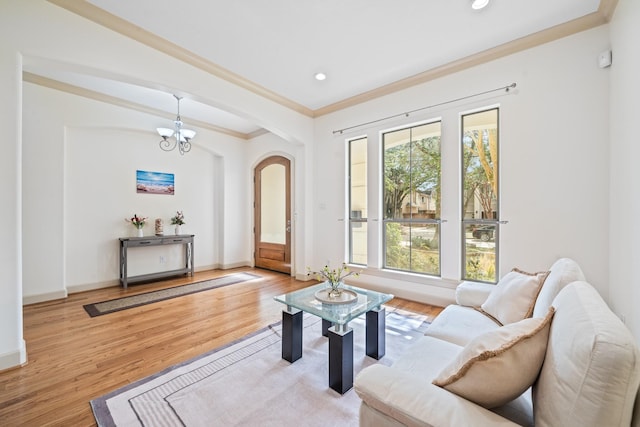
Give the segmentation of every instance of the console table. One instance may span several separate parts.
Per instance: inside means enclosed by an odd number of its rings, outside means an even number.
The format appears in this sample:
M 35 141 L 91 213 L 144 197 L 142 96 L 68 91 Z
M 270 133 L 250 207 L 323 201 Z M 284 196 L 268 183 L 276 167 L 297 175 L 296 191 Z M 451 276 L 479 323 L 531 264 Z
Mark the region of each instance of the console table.
M 146 281 L 166 277 L 184 274 L 190 274 L 192 277 L 194 273 L 194 235 L 176 235 L 174 236 L 156 236 L 134 237 L 119 238 L 120 246 L 120 282 L 126 290 L 128 283 Z M 133 248 L 166 245 L 173 245 L 180 244 L 185 246 L 185 268 L 146 274 L 130 277 L 128 277 L 127 270 L 127 252 L 129 248 Z

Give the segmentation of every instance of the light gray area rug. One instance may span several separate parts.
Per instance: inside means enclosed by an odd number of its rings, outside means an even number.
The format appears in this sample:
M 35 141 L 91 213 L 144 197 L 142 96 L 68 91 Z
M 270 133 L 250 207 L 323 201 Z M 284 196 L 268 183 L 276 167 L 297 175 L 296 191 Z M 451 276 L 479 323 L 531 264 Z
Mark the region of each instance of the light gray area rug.
M 357 426 L 360 400 L 352 388 L 342 396 L 328 387 L 328 339 L 321 334 L 321 319 L 311 315 L 304 315 L 303 357 L 292 364 L 281 358 L 281 323 L 273 325 L 224 347 L 215 350 L 91 401 L 93 412 L 99 426 L 351 426 Z M 354 377 L 364 367 L 377 363 L 389 365 L 408 349 L 417 338 L 423 335 L 428 326 L 424 316 L 388 308 L 386 319 L 386 355 L 379 361 L 365 355 L 365 321 L 364 316 L 349 323 L 354 330 Z

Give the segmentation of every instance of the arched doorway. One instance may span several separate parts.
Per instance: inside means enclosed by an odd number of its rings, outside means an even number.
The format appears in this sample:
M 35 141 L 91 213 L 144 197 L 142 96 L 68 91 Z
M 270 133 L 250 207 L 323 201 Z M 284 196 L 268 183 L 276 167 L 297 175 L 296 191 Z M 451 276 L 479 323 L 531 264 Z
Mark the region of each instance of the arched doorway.
M 256 267 L 268 269 L 291 274 L 291 193 L 290 160 L 280 156 L 272 156 L 259 163 L 254 170 L 254 235 L 255 243 L 254 262 Z

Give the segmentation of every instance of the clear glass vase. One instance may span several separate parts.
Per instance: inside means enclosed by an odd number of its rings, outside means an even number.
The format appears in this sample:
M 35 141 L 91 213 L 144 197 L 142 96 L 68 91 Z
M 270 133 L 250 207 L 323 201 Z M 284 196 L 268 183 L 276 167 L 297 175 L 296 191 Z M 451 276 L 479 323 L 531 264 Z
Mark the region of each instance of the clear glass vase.
M 343 283 L 340 281 L 333 282 L 329 281 L 330 290 L 328 292 L 328 296 L 331 298 L 337 298 L 341 296 L 342 292 L 342 291 L 341 287 Z

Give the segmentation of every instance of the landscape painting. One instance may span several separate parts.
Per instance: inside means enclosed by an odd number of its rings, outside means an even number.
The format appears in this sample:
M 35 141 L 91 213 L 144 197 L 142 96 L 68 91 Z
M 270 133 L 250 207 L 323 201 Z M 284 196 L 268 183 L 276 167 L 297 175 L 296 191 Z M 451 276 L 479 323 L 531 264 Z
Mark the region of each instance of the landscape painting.
M 156 194 L 163 194 L 174 195 L 174 174 L 170 173 L 154 172 L 140 170 L 136 170 L 136 189 L 137 193 Z

